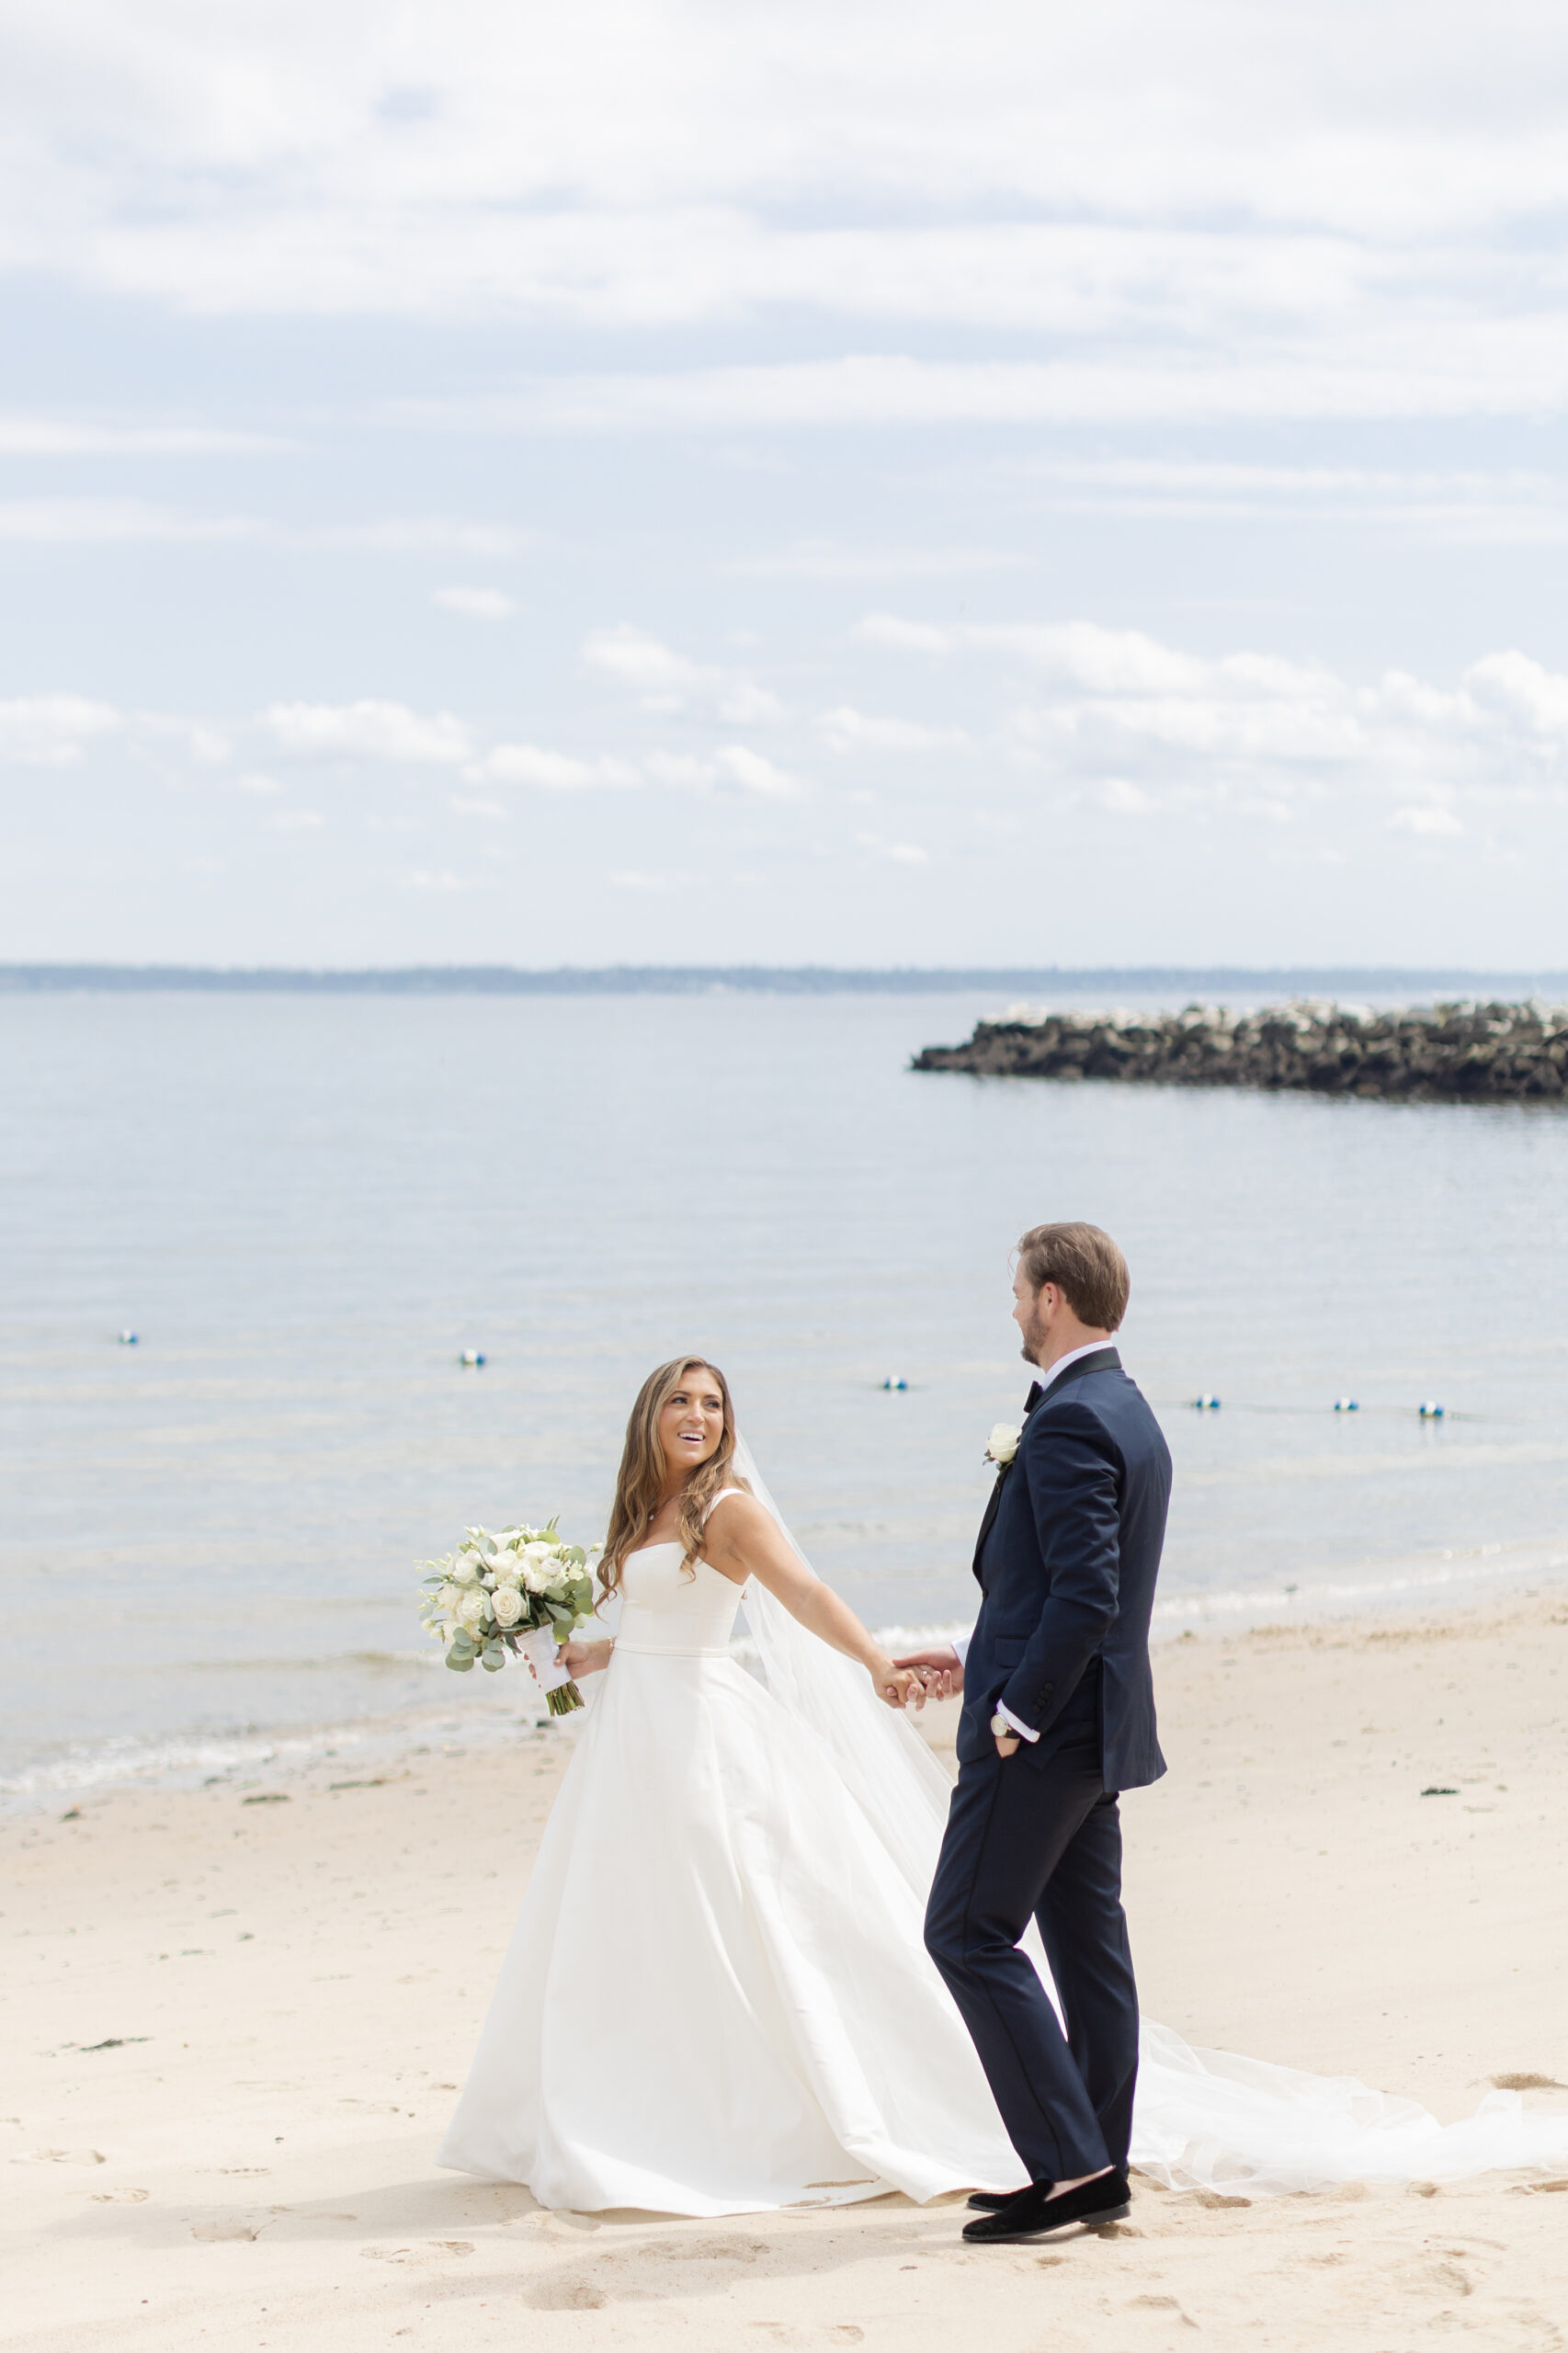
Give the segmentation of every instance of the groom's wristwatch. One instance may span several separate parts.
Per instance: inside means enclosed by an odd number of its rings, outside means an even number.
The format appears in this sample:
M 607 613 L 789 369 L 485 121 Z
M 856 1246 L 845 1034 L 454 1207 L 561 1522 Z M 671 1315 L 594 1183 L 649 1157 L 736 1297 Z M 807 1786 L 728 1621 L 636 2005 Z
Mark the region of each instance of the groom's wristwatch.
M 999 1740 L 1020 1739 L 1017 1727 L 998 1711 L 991 1719 L 990 1728 L 994 1737 Z

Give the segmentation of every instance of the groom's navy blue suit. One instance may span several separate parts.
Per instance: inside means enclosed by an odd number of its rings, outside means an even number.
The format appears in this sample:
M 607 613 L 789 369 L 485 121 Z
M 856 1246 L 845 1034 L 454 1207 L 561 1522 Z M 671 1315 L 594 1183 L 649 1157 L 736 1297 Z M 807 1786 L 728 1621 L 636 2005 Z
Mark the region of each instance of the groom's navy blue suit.
M 1121 1901 L 1119 1790 L 1151 1783 L 1165 1770 L 1156 1734 L 1147 1638 L 1170 1489 L 1170 1454 L 1151 1409 L 1109 1346 L 1080 1358 L 1031 1394 L 1017 1454 L 999 1476 L 981 1529 L 973 1566 L 984 1596 L 967 1654 L 957 1782 L 927 1913 L 926 1944 L 968 2023 L 1008 2133 L 1034 2181 L 1073 2178 L 1127 2162 L 1139 2047 L 1137 1996 Z M 1066 2019 L 1065 2037 L 1033 1966 L 1017 1947 L 1032 1914 L 1038 1923 Z M 1040 1735 L 1004 1760 L 989 1727 L 998 1702 Z

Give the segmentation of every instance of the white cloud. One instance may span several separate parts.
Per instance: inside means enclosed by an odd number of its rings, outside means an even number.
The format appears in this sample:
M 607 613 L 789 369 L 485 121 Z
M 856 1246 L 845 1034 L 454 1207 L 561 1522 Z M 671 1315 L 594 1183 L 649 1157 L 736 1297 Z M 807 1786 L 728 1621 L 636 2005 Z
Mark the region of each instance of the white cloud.
M 284 542 L 394 552 L 445 551 L 479 557 L 506 557 L 528 544 L 529 534 L 512 526 L 478 522 L 453 516 L 431 515 L 374 518 L 357 523 L 323 525 L 275 534 Z
M 64 546 L 156 543 L 203 545 L 239 542 L 270 546 L 416 553 L 427 551 L 491 558 L 510 555 L 526 543 L 527 535 L 507 527 L 476 524 L 450 517 L 394 517 L 355 523 L 292 527 L 253 516 L 190 514 L 132 496 L 0 500 L 0 542 Z M 488 597 L 495 592 L 475 590 L 452 593 Z
M 930 862 L 929 853 L 919 846 L 904 843 L 891 843 L 873 834 L 861 832 L 855 836 L 857 846 L 886 862 L 911 867 L 923 867 Z
M 275 796 L 282 792 L 284 789 L 280 782 L 267 773 L 260 771 L 249 771 L 239 776 L 233 780 L 235 789 L 257 796 Z
M 1451 836 L 1462 835 L 1466 828 L 1449 809 L 1428 804 L 1410 804 L 1397 809 L 1387 821 L 1389 828 L 1425 836 Z
M 370 759 L 403 764 L 446 765 L 469 760 L 473 750 L 466 726 L 447 712 L 424 717 L 401 704 L 369 699 L 343 705 L 297 703 L 270 705 L 262 715 L 262 722 L 283 750 L 299 756 Z
M 849 17 L 811 0 L 758 19 L 692 0 L 587 1 L 553 16 L 464 0 L 437 14 L 365 10 L 361 0 L 276 0 L 266 11 L 14 0 L 0 90 L 0 259 L 40 279 L 210 314 L 557 322 L 569 328 L 812 329 L 850 340 L 851 357 L 770 367 L 536 383 L 525 411 L 568 426 L 1259 415 L 1507 414 L 1562 401 L 1568 384 L 1554 221 L 1568 201 L 1568 73 L 1552 13 L 1534 0 L 1475 0 L 1438 14 L 1324 0 L 1314 9 L 1237 11 L 1232 0 L 1120 0 L 1069 17 L 1017 0 L 935 0 L 912 18 L 894 0 L 868 0 Z M 958 340 L 1045 338 L 1062 364 L 915 358 L 938 330 Z M 1355 58 L 1353 97 L 1335 61 Z
M 492 800 L 454 795 L 449 798 L 449 804 L 455 813 L 494 821 L 506 821 L 510 813 L 505 804 Z
M 326 819 L 322 813 L 309 811 L 283 811 L 274 815 L 270 822 L 276 831 L 288 833 L 320 830 L 325 826 Z
M 935 728 L 894 717 L 869 715 L 850 706 L 839 706 L 822 714 L 815 724 L 831 750 L 842 754 L 862 752 L 917 756 L 960 747 L 968 740 L 962 730 L 949 727 Z
M 749 678 L 719 666 L 694 662 L 647 631 L 629 623 L 591 631 L 582 643 L 584 667 L 634 693 L 642 710 L 664 716 L 677 715 L 697 703 L 731 725 L 778 724 L 787 714 L 778 698 Z
M 1077 621 L 1032 624 L 913 624 L 886 614 L 868 617 L 856 632 L 864 642 L 926 659 L 1003 665 L 1009 680 L 994 719 L 998 745 L 1017 772 L 1127 816 L 1168 812 L 1282 824 L 1312 805 L 1382 798 L 1385 824 L 1396 831 L 1436 835 L 1465 830 L 1450 804 L 1456 796 L 1520 803 L 1549 798 L 1568 806 L 1568 674 L 1553 672 L 1516 650 L 1482 657 L 1450 688 L 1392 669 L 1365 685 L 1318 664 L 1244 652 L 1199 656 L 1142 633 Z
M 1152 793 L 1124 779 L 1113 778 L 1106 780 L 1097 790 L 1096 797 L 1101 806 L 1116 813 L 1132 815 L 1148 813 L 1159 805 Z
M 121 731 L 126 722 L 123 714 L 106 704 L 71 694 L 46 694 L 0 701 L 0 764 L 58 768 L 79 761 L 89 744 Z
M 115 422 L 13 412 L 0 412 L 0 456 L 54 457 L 151 456 L 216 456 L 270 454 L 289 449 L 295 445 L 267 435 L 188 424 L 151 425 L 135 422 Z
M 1568 739 L 1568 676 L 1550 672 L 1519 652 L 1507 652 L 1483 657 L 1466 673 L 1466 684 L 1474 699 L 1537 738 Z
M 1004 461 L 1001 470 L 1028 483 L 1034 503 L 1058 512 L 1108 513 L 1140 520 L 1334 521 L 1395 528 L 1406 535 L 1471 542 L 1494 540 L 1554 542 L 1568 537 L 1568 484 L 1551 475 L 1514 469 L 1270 464 L 1137 456 L 1098 459 L 1072 456 Z
M 604 788 L 627 789 L 642 783 L 640 769 L 628 761 L 608 755 L 586 758 L 527 744 L 515 743 L 498 745 L 464 772 L 472 780 L 526 785 L 551 791 L 566 792 Z
M 629 624 L 593 631 L 585 640 L 581 654 L 585 667 L 636 693 L 643 709 L 661 712 L 680 710 L 698 690 L 710 687 L 716 674 L 681 655 L 649 632 Z
M 1568 404 L 1568 344 L 1543 287 L 1540 317 L 1504 322 L 1487 313 L 1459 327 L 1447 311 L 1391 336 L 1373 302 L 1361 337 L 1334 339 L 1332 317 L 1303 317 L 1294 347 L 1286 337 L 1250 350 L 1245 366 L 1222 344 L 1210 355 L 1170 352 L 1154 337 L 1054 359 L 931 358 L 898 352 L 862 351 L 827 359 L 732 364 L 697 369 L 542 378 L 506 398 L 397 404 L 393 420 L 451 432 L 631 435 L 1024 426 L 1110 426 L 1538 416 Z M 1239 319 L 1233 334 L 1256 345 Z
M 753 749 L 743 745 L 727 745 L 715 755 L 714 766 L 720 778 L 747 793 L 765 799 L 784 800 L 799 798 L 806 789 L 801 780 Z
M 746 680 L 738 680 L 723 688 L 717 699 L 715 708 L 719 718 L 731 724 L 745 726 L 780 723 L 786 716 L 785 705 L 770 691 Z
M 0 540 L 62 546 L 146 541 L 194 542 L 199 543 L 257 540 L 267 536 L 265 525 L 244 517 L 203 517 L 180 514 L 136 497 L 66 498 L 0 501 Z
M 516 601 L 502 591 L 483 587 L 454 585 L 438 588 L 433 592 L 432 602 L 438 608 L 470 619 L 489 622 L 506 620 L 516 613 Z

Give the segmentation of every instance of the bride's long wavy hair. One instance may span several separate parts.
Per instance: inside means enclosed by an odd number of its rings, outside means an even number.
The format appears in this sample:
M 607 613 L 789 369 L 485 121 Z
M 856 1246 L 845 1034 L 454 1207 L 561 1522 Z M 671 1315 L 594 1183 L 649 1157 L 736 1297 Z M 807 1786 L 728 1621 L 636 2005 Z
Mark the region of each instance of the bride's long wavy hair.
M 730 1391 L 722 1371 L 703 1356 L 688 1355 L 674 1358 L 655 1369 L 642 1384 L 629 1418 L 605 1546 L 597 1574 L 606 1596 L 619 1590 L 622 1563 L 637 1548 L 658 1510 L 669 1468 L 658 1433 L 663 1410 L 688 1373 L 699 1370 L 711 1375 L 722 1400 L 722 1433 L 715 1452 L 688 1474 L 679 1498 L 678 1530 L 683 1548 L 683 1570 L 690 1577 L 700 1549 L 706 1511 L 723 1485 L 746 1486 L 732 1471 L 736 1443 L 735 1419 Z

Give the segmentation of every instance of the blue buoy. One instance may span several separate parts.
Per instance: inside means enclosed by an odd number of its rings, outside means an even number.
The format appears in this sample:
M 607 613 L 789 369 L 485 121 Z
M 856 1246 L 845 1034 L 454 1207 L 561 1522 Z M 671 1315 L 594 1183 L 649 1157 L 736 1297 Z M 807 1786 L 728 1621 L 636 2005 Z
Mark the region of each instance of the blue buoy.
M 486 1360 L 483 1352 L 473 1349 L 465 1349 L 460 1356 L 460 1362 L 463 1367 L 483 1367 Z
M 1358 1401 L 1348 1397 L 1340 1397 L 1335 1400 L 1333 1410 L 1336 1413 L 1353 1413 L 1358 1411 Z
M 1210 1394 L 1200 1394 L 1191 1402 L 1196 1410 L 1219 1410 L 1221 1403 L 1218 1396 Z
M 1428 1400 L 1421 1403 L 1417 1408 L 1419 1418 L 1433 1420 L 1444 1417 L 1445 1409 L 1442 1404 Z
M 901 1375 L 888 1375 L 881 1385 L 884 1392 L 907 1392 L 909 1385 L 907 1380 Z
M 122 1329 L 118 1335 L 118 1341 L 119 1345 L 132 1347 L 138 1345 L 139 1336 L 135 1331 L 129 1329 Z

